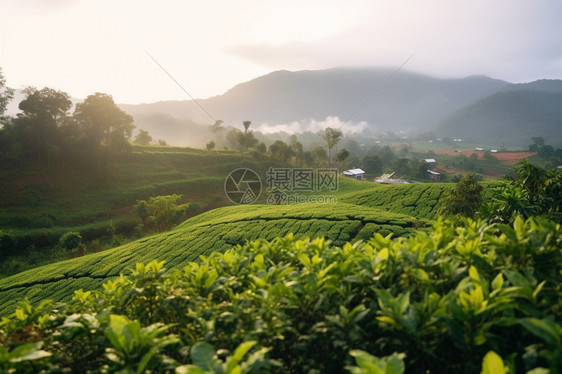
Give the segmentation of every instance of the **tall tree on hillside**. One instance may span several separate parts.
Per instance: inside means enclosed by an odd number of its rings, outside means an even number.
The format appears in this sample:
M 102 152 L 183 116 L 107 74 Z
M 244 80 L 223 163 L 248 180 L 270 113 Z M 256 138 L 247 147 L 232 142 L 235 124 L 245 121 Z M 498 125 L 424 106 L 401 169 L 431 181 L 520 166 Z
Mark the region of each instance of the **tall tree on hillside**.
M 248 130 L 251 124 L 251 121 L 245 120 L 247 121 L 243 121 L 243 125 L 245 130 L 244 133 L 247 134 L 248 132 Z
M 248 131 L 252 121 L 244 121 L 243 124 L 244 128 L 244 132 L 237 129 L 232 129 L 227 133 L 226 137 L 229 144 L 231 148 L 237 149 L 245 151 L 256 146 L 259 142 L 252 131 Z
M 295 162 L 296 166 L 301 167 L 305 164 L 305 159 L 303 145 L 298 139 L 296 135 L 291 135 L 289 139 L 290 139 L 290 145 L 294 153 L 295 157 Z
M 7 107 L 7 104 L 13 99 L 14 91 L 13 89 L 6 87 L 6 82 L 5 77 L 4 77 L 2 72 L 2 68 L 0 68 L 0 119 L 1 119 L 5 112 Z
M 341 163 L 345 160 L 350 156 L 350 152 L 347 149 L 343 148 L 342 150 L 338 152 L 335 158 L 336 161 L 339 169 L 341 167 Z
M 100 146 L 106 146 L 115 149 L 124 149 L 126 146 L 134 128 L 133 121 L 133 117 L 123 111 L 115 104 L 111 95 L 100 93 L 96 93 L 87 97 L 83 102 L 76 105 L 74 116 L 84 133 L 86 144 L 93 148 L 97 148 Z
M 140 129 L 139 130 L 139 134 L 137 134 L 134 140 L 135 145 L 136 144 L 143 145 L 149 145 L 152 140 L 152 138 L 148 132 L 148 131 Z
M 314 166 L 317 167 L 323 167 L 328 159 L 328 155 L 326 151 L 326 149 L 321 146 L 315 146 L 311 151 L 311 153 L 313 157 Z
M 329 166 L 331 167 L 332 163 L 332 149 L 338 144 L 344 134 L 338 129 L 328 127 L 321 135 L 325 142 L 327 147 L 328 159 Z
M 13 120 L 13 125 L 12 129 L 15 141 L 21 144 L 27 152 L 35 153 L 38 162 L 46 166 L 52 166 L 54 161 L 61 151 L 61 145 L 60 128 L 65 122 L 68 116 L 68 112 L 72 105 L 70 97 L 67 93 L 49 88 L 44 88 L 40 90 L 33 87 L 27 87 L 24 91 L 26 98 L 19 103 L 19 108 L 23 113 Z
M 292 148 L 281 140 L 277 140 L 272 144 L 271 144 L 269 148 L 272 158 L 280 162 L 285 163 L 289 161 L 294 154 L 294 152 Z
M 364 170 L 367 174 L 372 174 L 376 176 L 380 176 L 382 174 L 383 170 L 383 162 L 379 156 L 375 155 L 368 155 L 363 158 L 362 162 L 362 166 Z
M 210 126 L 211 132 L 215 135 L 215 139 L 214 139 L 219 146 L 224 143 L 224 133 L 226 129 L 223 125 L 222 127 L 223 121 L 221 120 L 217 120 L 214 124 Z
M 6 81 L 0 67 L 0 157 L 3 157 L 9 154 L 11 146 L 9 138 L 6 129 L 3 125 L 8 123 L 8 119 L 4 115 L 8 104 L 13 97 L 14 90 L 6 87 Z
M 392 167 L 397 175 L 401 177 L 405 177 L 409 175 L 410 175 L 411 171 L 409 163 L 409 160 L 406 158 L 400 158 L 398 159 L 397 159 L 393 162 Z

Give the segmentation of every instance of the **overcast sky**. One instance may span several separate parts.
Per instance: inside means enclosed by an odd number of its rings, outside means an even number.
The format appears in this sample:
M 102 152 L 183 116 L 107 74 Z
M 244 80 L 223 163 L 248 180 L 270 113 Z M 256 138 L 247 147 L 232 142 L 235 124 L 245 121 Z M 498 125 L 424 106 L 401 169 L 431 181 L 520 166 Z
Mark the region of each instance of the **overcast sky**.
M 41 88 L 47 86 L 65 91 L 79 99 L 95 92 L 110 93 L 119 103 L 133 103 L 189 99 L 186 95 L 147 54 L 152 55 L 193 97 L 202 98 L 222 94 L 234 85 L 277 70 L 312 70 L 344 66 L 398 66 L 414 54 L 404 69 L 440 77 L 462 77 L 475 74 L 482 74 L 512 82 L 524 82 L 543 78 L 562 79 L 562 1 L 480 0 L 461 1 L 441 0 L 396 1 L 386 0 L 280 0 L 202 0 L 198 1 L 164 0 L 153 1 L 127 0 L 0 0 L 0 65 L 10 87 L 19 88 L 29 85 Z

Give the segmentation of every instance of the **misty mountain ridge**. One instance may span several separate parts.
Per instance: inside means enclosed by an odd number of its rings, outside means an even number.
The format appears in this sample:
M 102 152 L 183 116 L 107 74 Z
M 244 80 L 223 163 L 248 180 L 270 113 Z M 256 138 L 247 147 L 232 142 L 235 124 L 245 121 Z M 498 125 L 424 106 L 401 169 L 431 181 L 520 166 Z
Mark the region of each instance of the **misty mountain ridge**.
M 319 131 L 329 126 L 338 127 L 348 121 L 343 131 L 360 132 L 369 135 L 403 131 L 416 134 L 432 131 L 438 137 L 460 137 L 487 144 L 527 145 L 531 136 L 539 136 L 562 143 L 562 94 L 562 80 L 545 79 L 532 82 L 515 84 L 481 75 L 474 75 L 463 78 L 437 78 L 418 73 L 402 71 L 390 78 L 395 72 L 395 68 L 347 68 L 343 67 L 324 70 L 276 71 L 234 86 L 223 94 L 197 101 L 215 118 L 223 120 L 226 125 L 240 128 L 243 120 L 252 120 L 252 129 L 264 132 L 284 131 L 288 132 Z M 178 100 L 143 104 L 118 104 L 121 108 L 134 117 L 137 128 L 149 131 L 155 141 L 162 139 L 171 144 L 201 147 L 214 137 L 208 126 L 214 122 L 193 100 Z M 25 96 L 18 90 L 15 99 L 10 103 L 8 114 L 16 114 L 18 104 Z
M 394 131 L 421 132 L 431 130 L 438 122 L 458 109 L 483 97 L 502 89 L 510 83 L 483 76 L 474 76 L 457 79 L 442 79 L 405 71 L 400 72 L 387 82 L 396 69 L 370 68 L 336 68 L 325 70 L 308 70 L 292 72 L 284 70 L 274 72 L 237 85 L 220 96 L 197 100 L 214 118 L 221 119 L 228 125 L 238 126 L 243 120 L 251 120 L 255 130 L 262 124 L 274 125 L 298 122 L 303 125 L 336 117 L 342 122 L 349 119 L 354 123 L 366 122 L 372 133 Z M 212 120 L 194 101 L 166 101 L 151 104 L 121 105 L 124 110 L 133 115 L 136 119 L 152 113 L 165 113 L 177 119 L 188 119 L 196 123 L 212 124 Z
M 536 91 L 554 93 L 562 93 L 562 80 L 554 79 L 542 79 L 531 82 L 515 84 L 511 84 L 504 87 L 503 91 L 527 90 Z
M 538 136 L 543 137 L 549 145 L 562 146 L 562 92 L 542 91 L 529 90 L 527 85 L 516 85 L 523 89 L 516 89 L 512 87 L 484 98 L 457 111 L 443 120 L 435 129 L 435 133 L 444 136 L 467 139 L 484 144 L 526 146 L 531 143 L 531 137 Z M 535 85 L 531 82 L 530 87 L 541 87 L 540 83 Z M 555 86 L 549 83 L 549 89 Z

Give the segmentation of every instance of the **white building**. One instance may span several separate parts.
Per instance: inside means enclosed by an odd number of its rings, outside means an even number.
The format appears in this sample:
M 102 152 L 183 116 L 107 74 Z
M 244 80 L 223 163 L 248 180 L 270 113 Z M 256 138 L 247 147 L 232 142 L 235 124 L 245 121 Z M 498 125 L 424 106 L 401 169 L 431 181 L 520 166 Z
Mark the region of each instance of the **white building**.
M 366 172 L 361 169 L 358 168 L 354 169 L 350 169 L 343 172 L 343 174 L 345 177 L 352 178 L 358 180 L 363 180 L 364 175 L 365 173 Z

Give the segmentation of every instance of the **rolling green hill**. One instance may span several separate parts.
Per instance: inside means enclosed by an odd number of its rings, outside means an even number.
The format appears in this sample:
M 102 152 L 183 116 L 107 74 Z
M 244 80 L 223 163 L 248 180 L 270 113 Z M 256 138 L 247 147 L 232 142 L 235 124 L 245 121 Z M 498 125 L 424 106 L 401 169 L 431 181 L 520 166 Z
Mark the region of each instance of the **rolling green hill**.
M 439 200 L 443 193 L 450 190 L 453 186 L 453 184 L 438 183 L 440 184 L 413 184 L 391 185 L 375 185 L 370 189 L 346 194 L 340 197 L 341 202 L 376 208 L 386 211 L 403 214 L 415 217 L 419 219 L 432 219 L 436 218 L 440 206 Z
M 232 170 L 242 167 L 248 167 L 262 174 L 275 163 L 264 156 L 259 160 L 238 152 L 220 150 L 212 152 L 188 148 L 135 146 L 130 154 L 122 154 L 109 159 L 98 168 L 86 165 L 82 167 L 75 165 L 53 169 L 18 168 L 0 164 L 0 261 L 14 254 L 28 254 L 29 263 L 39 264 L 43 262 L 43 253 L 57 244 L 60 236 L 69 231 L 79 232 L 87 242 L 104 237 L 111 241 L 108 230 L 130 237 L 134 234 L 134 228 L 141 222 L 133 215 L 132 206 L 139 200 L 160 195 L 179 194 L 183 196 L 182 202 L 192 203 L 193 214 L 228 204 L 223 188 L 225 178 Z
M 396 236 L 403 236 L 413 232 L 415 228 L 425 224 L 412 217 L 368 207 L 340 203 L 332 205 L 315 205 L 307 204 L 287 206 L 253 205 L 219 208 L 189 219 L 171 231 L 141 239 L 114 249 L 40 267 L 0 280 L 0 314 L 5 314 L 11 311 L 16 303 L 26 297 L 34 303 L 44 299 L 64 300 L 69 298 L 75 289 L 82 288 L 86 290 L 100 288 L 102 283 L 113 277 L 117 277 L 125 268 L 134 267 L 137 262 L 148 262 L 155 259 L 160 261 L 165 260 L 169 267 L 181 267 L 191 261 L 197 260 L 201 254 L 205 256 L 215 251 L 223 251 L 248 240 L 263 239 L 271 239 L 291 233 L 297 238 L 322 236 L 331 240 L 337 245 L 369 238 L 376 232 L 385 235 L 392 233 Z
M 500 139 L 502 143 L 517 146 L 527 146 L 530 142 L 531 137 L 539 136 L 549 140 L 549 144 L 556 146 L 562 143 L 562 92 L 540 92 L 529 89 L 527 90 L 515 90 L 496 93 L 463 108 L 459 110 L 441 122 L 434 132 L 439 136 L 469 140 L 487 145 Z

